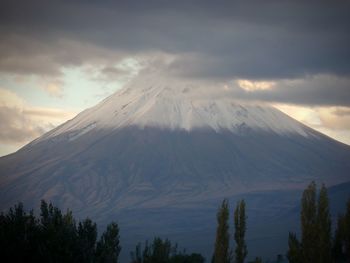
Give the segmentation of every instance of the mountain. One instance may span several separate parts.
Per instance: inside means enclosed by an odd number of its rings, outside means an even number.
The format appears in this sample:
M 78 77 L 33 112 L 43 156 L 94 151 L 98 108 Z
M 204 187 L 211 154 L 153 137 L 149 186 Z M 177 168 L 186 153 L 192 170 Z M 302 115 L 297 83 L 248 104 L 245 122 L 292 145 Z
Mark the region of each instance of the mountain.
M 183 242 L 179 244 L 208 255 L 214 236 L 216 208 L 225 196 L 233 201 L 242 196 L 253 204 L 247 203 L 252 217 L 256 214 L 266 216 L 270 225 L 281 219 L 277 214 L 282 210 L 294 207 L 299 198 L 300 191 L 311 181 L 323 182 L 330 186 L 350 182 L 350 147 L 338 142 L 307 127 L 270 106 L 239 102 L 227 96 L 217 96 L 188 85 L 177 87 L 160 83 L 143 81 L 134 83 L 110 96 L 95 106 L 84 111 L 71 120 L 45 134 L 13 154 L 0 158 L 0 209 L 6 209 L 18 201 L 23 201 L 27 207 L 36 207 L 41 199 L 51 200 L 62 208 L 71 208 L 80 217 L 90 216 L 103 224 L 113 219 L 119 220 L 125 246 L 123 252 L 128 255 L 132 245 L 156 234 L 172 237 Z M 269 238 L 261 229 L 257 233 L 260 244 L 271 244 L 277 240 Z M 277 234 L 279 242 L 283 233 L 288 234 L 288 226 L 280 222 Z M 271 196 L 276 197 L 277 192 L 278 199 L 262 208 L 259 202 Z M 251 223 L 259 228 L 265 220 Z M 268 251 L 274 254 L 280 246 Z

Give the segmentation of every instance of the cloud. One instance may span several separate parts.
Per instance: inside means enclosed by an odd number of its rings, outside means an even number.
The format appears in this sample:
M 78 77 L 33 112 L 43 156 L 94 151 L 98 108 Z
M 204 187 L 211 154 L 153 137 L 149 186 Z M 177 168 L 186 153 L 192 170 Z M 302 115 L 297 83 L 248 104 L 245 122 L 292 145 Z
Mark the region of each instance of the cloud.
M 246 100 L 257 100 L 271 102 L 280 102 L 293 104 L 318 106 L 322 105 L 327 106 L 350 106 L 350 77 L 338 77 L 330 75 L 316 75 L 298 79 L 276 80 L 272 82 L 260 81 L 253 81 L 244 82 L 245 86 L 242 87 L 242 80 L 234 80 L 230 82 L 229 86 L 233 97 Z
M 24 144 L 22 143 L 18 143 L 12 144 L 14 143 L 8 144 L 4 144 L 0 143 L 0 156 L 3 156 L 14 152 L 20 148 L 24 146 Z
M 9 143 L 14 142 L 18 143 L 23 142 L 34 139 L 39 136 L 45 132 L 44 128 L 39 126 L 32 122 L 32 120 L 25 115 L 17 108 L 0 107 L 0 119 L 2 124 L 2 128 L 0 130 L 0 141 L 3 143 Z
M 350 131 L 350 106 L 349 108 L 341 107 L 343 108 L 336 107 L 332 107 L 330 108 L 321 108 L 318 110 L 319 112 L 321 122 L 323 126 L 329 128 L 333 129 L 346 130 Z M 343 113 L 347 113 L 348 114 L 343 114 Z M 341 114 L 338 113 L 341 112 Z
M 350 145 L 350 107 L 312 107 L 302 106 L 287 104 L 274 104 L 275 107 L 299 121 L 325 134 Z
M 350 116 L 350 109 L 348 108 L 337 107 L 332 113 L 335 115 L 342 116 Z
M 127 72 L 126 70 L 115 67 L 107 66 L 108 67 L 104 67 L 101 71 L 101 75 L 102 74 L 108 78 L 112 78 L 113 79 L 118 78 L 123 75 L 127 74 Z
M 54 83 L 50 82 L 52 83 L 48 83 L 43 89 L 48 92 L 49 95 L 53 97 L 62 98 L 63 96 L 63 90 L 62 86 L 58 83 Z
M 98 66 L 118 61 L 126 55 L 98 46 L 91 43 L 72 39 L 67 36 L 61 39 L 57 36 L 52 36 L 52 38 L 45 38 L 29 34 L 21 34 L 13 32 L 4 32 L 2 37 L 0 37 L 0 71 L 4 73 L 9 73 L 23 75 L 31 75 L 33 74 L 46 77 L 54 77 L 61 76 L 63 68 L 77 67 L 92 64 Z
M 11 90 L 0 88 L 0 107 L 5 107 L 18 108 L 22 109 L 24 104 L 24 100 Z
M 317 129 L 319 130 L 318 131 L 322 133 L 327 135 L 332 138 L 348 145 L 350 145 L 350 134 L 349 130 L 338 130 L 330 129 L 322 127 L 321 127 Z
M 109 82 L 114 82 L 119 81 L 117 82 L 125 83 L 135 77 L 143 67 L 142 62 L 137 60 L 130 57 L 125 57 L 127 58 L 122 59 L 117 63 L 110 65 L 106 65 L 99 67 L 89 67 L 84 70 L 94 77 L 91 78 L 96 81 Z
M 51 108 L 43 108 L 33 107 L 29 105 L 15 93 L 7 89 L 0 88 L 0 120 L 1 124 L 0 135 L 0 144 L 21 144 L 26 143 L 38 137 L 47 131 L 66 120 L 73 117 L 75 113 L 63 110 Z
M 61 78 L 65 71 L 75 67 L 90 67 L 92 73 L 90 77 L 102 83 L 101 88 L 107 82 L 123 81 L 130 76 L 130 70 L 117 66 L 130 57 L 144 66 L 161 68 L 160 73 L 166 74 L 169 80 L 177 79 L 197 83 L 201 81 L 210 84 L 216 82 L 218 86 L 227 85 L 235 98 L 246 100 L 255 100 L 303 105 L 324 106 L 350 106 L 350 36 L 349 32 L 350 16 L 350 1 L 289 1 L 267 0 L 262 4 L 258 1 L 228 0 L 211 1 L 207 0 L 165 1 L 158 0 L 144 1 L 78 1 L 34 0 L 30 1 L 4 0 L 0 12 L 0 72 L 18 75 L 37 75 L 56 80 Z M 62 85 L 52 81 L 45 88 L 52 96 L 63 97 Z
M 4 2 L 0 11 L 1 35 L 0 70 L 54 74 L 60 73 L 60 67 L 78 65 L 106 60 L 111 61 L 116 54 L 140 55 L 159 51 L 178 56 L 171 69 L 179 75 L 186 77 L 231 79 L 229 78 L 256 79 L 294 78 L 310 74 L 323 74 L 346 75 L 350 73 L 349 56 L 350 35 L 348 33 L 350 2 L 344 1 L 335 3 L 326 1 L 265 1 L 263 5 L 258 1 L 159 1 L 100 1 L 96 2 L 74 1 L 36 0 L 27 2 L 13 0 Z
M 246 91 L 251 92 L 258 90 L 268 90 L 272 89 L 275 85 L 275 83 L 271 81 L 257 81 L 241 80 L 236 81 L 238 82 L 239 87 Z

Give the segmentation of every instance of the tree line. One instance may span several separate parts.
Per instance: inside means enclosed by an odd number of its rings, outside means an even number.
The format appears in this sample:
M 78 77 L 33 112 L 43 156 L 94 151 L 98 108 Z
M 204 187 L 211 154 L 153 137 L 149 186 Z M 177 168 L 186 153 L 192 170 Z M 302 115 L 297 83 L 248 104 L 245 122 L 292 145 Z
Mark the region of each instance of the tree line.
M 332 223 L 329 204 L 329 199 L 326 187 L 323 184 L 318 194 L 316 185 L 313 181 L 303 192 L 301 201 L 300 222 L 301 234 L 300 241 L 295 233 L 289 233 L 288 244 L 288 250 L 286 254 L 286 259 L 291 263 L 350 263 L 350 197 L 347 203 L 345 213 L 338 216 L 334 235 L 332 235 Z M 239 201 L 236 206 L 233 217 L 235 249 L 230 248 L 229 213 L 228 201 L 225 199 L 222 203 L 217 214 L 217 226 L 215 248 L 212 263 L 243 263 L 248 253 L 248 251 L 245 240 L 246 224 L 245 204 L 244 200 Z M 252 263 L 262 263 L 263 261 L 261 257 L 256 257 Z M 282 262 L 284 259 L 283 255 L 277 255 L 276 262 Z
M 214 252 L 212 259 L 212 263 L 231 263 L 229 262 L 243 263 L 247 255 L 247 248 L 245 240 L 246 225 L 246 221 L 247 217 L 245 213 L 245 201 L 243 200 L 239 201 L 234 211 L 234 239 L 236 244 L 234 252 L 230 247 L 229 220 L 229 215 L 228 200 L 224 199 L 218 211 L 217 216 L 217 225 L 215 245 Z
M 188 255 L 185 250 L 179 252 L 177 244 L 172 245 L 171 241 L 167 239 L 163 240 L 159 237 L 155 237 L 151 245 L 146 240 L 142 250 L 142 244 L 138 243 L 134 251 L 130 253 L 131 259 L 131 263 L 203 263 L 206 261 L 202 255 L 195 253 Z
M 6 213 L 0 214 L 0 245 L 2 262 L 99 262 L 117 262 L 121 248 L 119 241 L 119 226 L 114 222 L 110 223 L 102 234 L 97 240 L 97 224 L 87 217 L 84 221 L 76 222 L 71 211 L 67 211 L 65 214 L 57 207 L 43 200 L 40 206 L 40 216 L 36 218 L 32 209 L 28 214 L 24 209 L 22 203 L 17 204 Z
M 287 257 L 290 263 L 350 263 L 350 199 L 348 200 L 345 214 L 338 215 L 334 236 L 332 233 L 332 222 L 330 212 L 328 193 L 326 188 L 323 184 L 318 194 L 315 182 L 312 182 L 304 191 L 302 195 L 300 216 L 301 232 L 300 241 L 295 233 L 289 233 Z
M 109 223 L 104 231 L 98 239 L 97 224 L 88 218 L 81 221 L 77 222 L 70 210 L 64 213 L 57 207 L 52 204 L 42 200 L 40 207 L 40 216 L 36 217 L 32 209 L 28 214 L 25 210 L 22 203 L 20 203 L 9 209 L 7 213 L 0 213 L 0 248 L 1 262 L 39 262 L 60 263 L 64 262 L 95 263 L 106 263 L 119 262 L 119 256 L 121 249 L 118 223 L 115 222 Z M 205 260 L 202 255 L 193 253 L 189 255 L 184 251 L 178 251 L 177 244 L 172 245 L 170 241 L 156 237 L 150 245 L 147 240 L 143 249 L 141 252 L 141 243 L 137 244 L 135 251 L 130 253 L 131 259 L 131 263 L 203 263 Z
M 32 210 L 27 213 L 20 202 L 5 213 L 0 213 L 0 245 L 2 262 L 85 262 L 89 263 L 118 262 L 121 249 L 118 223 L 114 222 L 109 223 L 98 239 L 97 224 L 88 218 L 78 222 L 69 210 L 65 214 L 51 203 L 41 200 L 40 214 L 37 218 Z M 318 194 L 316 185 L 313 181 L 303 192 L 301 201 L 300 222 L 301 228 L 300 241 L 295 233 L 289 233 L 288 248 L 286 259 L 291 263 L 350 263 L 350 198 L 347 204 L 345 213 L 338 216 L 334 236 L 332 232 L 332 226 L 327 189 L 323 184 Z M 244 200 L 238 201 L 234 210 L 232 220 L 230 217 L 228 200 L 224 199 L 217 213 L 217 225 L 214 250 L 211 263 L 244 263 L 248 254 L 248 250 L 245 239 L 247 215 L 245 211 L 246 205 Z M 145 241 L 144 244 L 138 243 L 135 248 L 130 254 L 130 263 L 202 263 L 206 261 L 203 256 L 195 253 L 187 254 L 185 250 L 179 250 L 177 244 L 172 244 L 170 240 L 155 237 L 152 242 Z M 229 224 L 231 219 L 234 227 L 233 236 L 234 246 L 229 245 L 231 238 Z M 278 255 L 275 262 L 283 262 L 284 256 Z M 263 261 L 259 256 L 251 263 L 262 263 Z

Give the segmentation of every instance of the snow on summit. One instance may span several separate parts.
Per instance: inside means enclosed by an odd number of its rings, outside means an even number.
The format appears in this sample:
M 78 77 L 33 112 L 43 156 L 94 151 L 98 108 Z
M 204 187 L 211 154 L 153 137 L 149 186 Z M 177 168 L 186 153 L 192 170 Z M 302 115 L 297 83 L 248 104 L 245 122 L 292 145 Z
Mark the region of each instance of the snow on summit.
M 65 133 L 69 133 L 69 140 L 73 140 L 94 129 L 112 130 L 127 126 L 154 127 L 173 130 L 178 129 L 189 131 L 198 128 L 212 129 L 218 132 L 222 130 L 228 130 L 235 133 L 240 133 L 248 129 L 259 130 L 281 134 L 290 133 L 296 133 L 307 137 L 308 132 L 303 125 L 276 109 L 270 106 L 239 102 L 227 95 L 217 96 L 223 90 L 219 87 L 212 87 L 208 93 L 208 89 L 186 84 L 172 83 L 157 78 L 141 77 L 131 82 L 127 86 L 108 97 L 95 106 L 84 111 L 72 120 L 62 125 L 46 135 L 46 138 L 53 137 Z

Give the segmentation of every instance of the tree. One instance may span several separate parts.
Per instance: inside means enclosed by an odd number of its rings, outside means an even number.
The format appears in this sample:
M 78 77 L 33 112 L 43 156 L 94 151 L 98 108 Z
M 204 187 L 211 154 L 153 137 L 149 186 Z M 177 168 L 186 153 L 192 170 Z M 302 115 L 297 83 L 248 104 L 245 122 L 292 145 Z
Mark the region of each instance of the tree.
M 22 203 L 19 203 L 12 208 L 10 208 L 7 214 L 0 214 L 0 246 L 2 251 L 1 256 L 3 262 L 14 262 L 37 261 L 37 248 L 38 234 L 39 230 L 37 226 L 37 221 L 34 216 L 31 210 L 29 214 L 25 212 L 24 208 Z
M 279 254 L 278 254 L 276 259 L 276 263 L 282 263 L 283 261 L 283 255 Z
M 335 233 L 335 237 L 332 244 L 331 218 L 330 214 L 329 201 L 327 190 L 324 184 L 322 185 L 316 204 L 316 194 L 317 194 L 315 182 L 311 182 L 303 193 L 301 203 L 301 242 L 299 242 L 294 234 L 290 233 L 289 238 L 289 249 L 287 255 L 290 262 L 295 262 L 310 263 L 317 262 L 321 263 L 342 262 L 345 257 L 344 248 L 346 248 L 346 216 L 339 216 L 337 227 Z M 349 222 L 350 220 L 350 201 L 348 205 L 349 215 Z
M 205 261 L 204 257 L 202 255 L 195 253 L 193 253 L 189 255 L 183 254 L 178 254 L 171 257 L 169 263 L 204 263 Z
M 303 263 L 311 263 L 318 262 L 319 257 L 318 248 L 317 246 L 318 242 L 317 212 L 316 201 L 316 186 L 315 182 L 312 182 L 303 193 L 301 205 L 302 209 L 301 210 L 301 227 L 302 235 L 301 240 L 303 259 Z
M 40 258 L 44 261 L 49 262 L 75 262 L 76 260 L 78 247 L 76 223 L 71 211 L 67 210 L 66 214 L 62 214 L 61 210 L 53 205 L 52 203 L 47 204 L 43 199 L 41 202 L 40 235 L 41 235 L 39 247 Z
M 234 238 L 236 243 L 235 254 L 236 263 L 243 263 L 248 253 L 247 248 L 245 241 L 246 224 L 246 220 L 247 218 L 245 214 L 245 202 L 246 201 L 243 200 L 239 201 L 235 209 L 234 214 L 234 223 L 235 229 Z
M 130 252 L 131 262 L 132 263 L 142 263 L 143 261 L 143 256 L 141 252 L 141 243 L 138 243 L 135 248 L 135 251 L 134 252 Z
M 106 263 L 118 262 L 118 258 L 121 250 L 120 244 L 119 229 L 118 225 L 114 222 L 113 222 L 108 225 L 106 230 L 102 235 L 96 246 L 95 262 Z
M 94 255 L 96 247 L 97 233 L 97 228 L 96 223 L 92 222 L 92 220 L 88 219 L 88 218 L 78 224 L 78 228 L 77 232 L 78 236 L 78 250 L 77 261 L 80 262 L 87 262 L 92 263 L 94 258 Z
M 142 252 L 141 243 L 138 243 L 135 248 L 135 251 L 130 253 L 131 259 L 131 263 L 204 263 L 205 260 L 203 256 L 199 254 L 193 253 L 189 255 L 185 253 L 185 251 L 178 253 L 177 248 L 177 243 L 173 246 L 169 239 L 163 240 L 159 237 L 155 237 L 151 245 L 148 245 L 148 241 L 145 242 L 145 247 Z
M 331 219 L 329 209 L 329 203 L 327 191 L 326 186 L 322 185 L 319 196 L 318 203 L 317 221 L 318 227 L 318 252 L 319 250 L 318 257 L 318 261 L 316 262 L 323 263 L 332 263 L 331 252 L 331 246 L 332 248 L 331 241 Z
M 345 216 L 343 215 L 339 215 L 337 220 L 337 224 L 333 241 L 332 253 L 332 257 L 335 262 L 345 262 L 345 260 L 346 256 L 344 252 L 345 252 L 343 248 L 345 247 L 345 231 L 346 233 L 345 226 Z
M 347 203 L 346 210 L 345 214 L 342 214 L 338 216 L 337 225 L 334 238 L 332 252 L 332 256 L 336 263 L 337 262 L 345 262 L 350 263 L 350 197 Z
M 80 262 L 84 263 L 101 262 L 118 262 L 118 257 L 120 252 L 118 224 L 113 223 L 109 225 L 103 235 L 96 246 L 97 232 L 97 225 L 89 219 L 79 222 L 77 227 L 76 222 L 71 211 L 68 210 L 64 215 L 60 209 L 52 204 L 42 200 L 40 207 L 40 217 L 36 218 L 31 210 L 28 214 L 24 209 L 21 203 L 9 209 L 7 213 L 0 213 L 0 240 L 1 256 L 2 262 Z
M 257 263 L 262 263 L 263 262 L 261 257 L 256 257 L 254 261 L 252 262 Z
M 287 258 L 289 262 L 290 263 L 301 263 L 302 261 L 302 256 L 301 245 L 296 236 L 294 233 L 289 233 L 288 246 L 289 248 L 287 254 Z
M 151 252 L 150 261 L 148 262 L 161 263 L 166 262 L 170 260 L 172 249 L 171 242 L 167 239 L 163 241 L 161 238 L 157 237 L 155 239 L 154 237 L 153 243 L 151 247 Z
M 228 263 L 230 262 L 229 239 L 229 228 L 228 221 L 229 217 L 228 200 L 224 199 L 218 211 L 217 216 L 217 224 L 218 222 L 216 233 L 215 250 L 214 248 L 213 262 L 216 263 Z
M 345 255 L 347 259 L 347 263 L 350 263 L 350 197 L 347 203 L 347 207 L 344 219 L 344 231 Z

